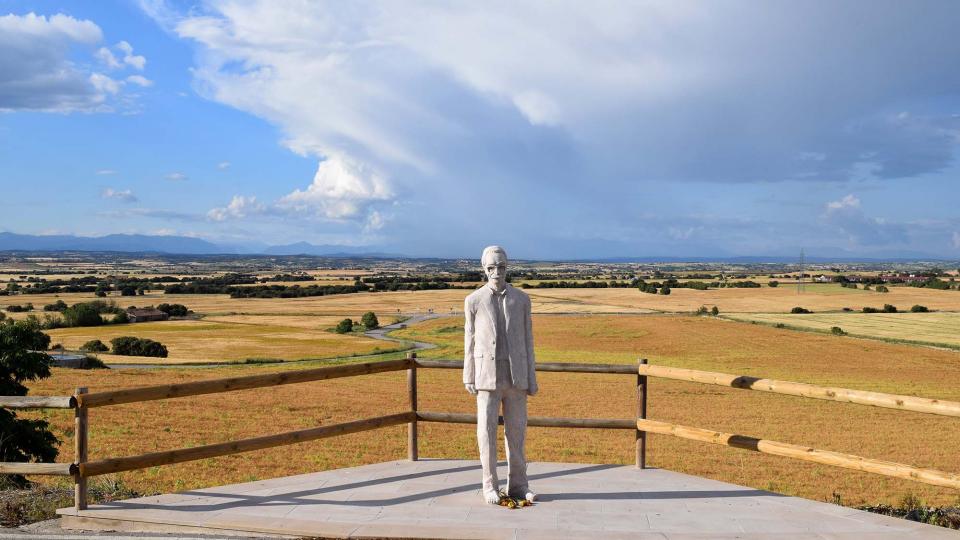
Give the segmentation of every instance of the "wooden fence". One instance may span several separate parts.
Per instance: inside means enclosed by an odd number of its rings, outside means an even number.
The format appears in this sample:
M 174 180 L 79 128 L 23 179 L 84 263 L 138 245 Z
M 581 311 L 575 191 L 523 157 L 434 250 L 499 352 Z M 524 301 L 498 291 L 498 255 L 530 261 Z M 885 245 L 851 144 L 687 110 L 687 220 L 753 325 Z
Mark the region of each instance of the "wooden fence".
M 475 424 L 478 418 L 472 414 L 420 411 L 417 402 L 417 369 L 462 369 L 463 362 L 417 359 L 415 353 L 409 353 L 405 359 L 362 363 L 258 375 L 90 393 L 87 388 L 77 388 L 74 395 L 62 397 L 0 397 L 0 407 L 16 409 L 53 408 L 73 409 L 75 417 L 74 461 L 70 463 L 0 463 L 0 474 L 21 474 L 73 476 L 75 486 L 75 509 L 80 510 L 87 508 L 87 478 L 94 476 L 234 454 L 404 424 L 408 424 L 408 459 L 418 460 L 418 422 L 433 422 Z M 409 410 L 394 414 L 234 441 L 132 456 L 88 461 L 87 411 L 91 408 L 267 387 L 403 370 L 407 371 Z M 954 488 L 960 488 L 960 476 L 940 471 L 704 429 L 671 424 L 647 419 L 648 376 L 813 398 L 950 416 L 960 416 L 960 403 L 914 397 L 817 386 L 799 383 L 651 365 L 641 358 L 639 366 L 603 364 L 537 363 L 536 370 L 546 372 L 617 374 L 636 376 L 637 408 L 635 419 L 532 417 L 528 419 L 528 426 L 576 428 L 621 429 L 634 431 L 637 468 L 646 467 L 646 433 L 663 434 Z

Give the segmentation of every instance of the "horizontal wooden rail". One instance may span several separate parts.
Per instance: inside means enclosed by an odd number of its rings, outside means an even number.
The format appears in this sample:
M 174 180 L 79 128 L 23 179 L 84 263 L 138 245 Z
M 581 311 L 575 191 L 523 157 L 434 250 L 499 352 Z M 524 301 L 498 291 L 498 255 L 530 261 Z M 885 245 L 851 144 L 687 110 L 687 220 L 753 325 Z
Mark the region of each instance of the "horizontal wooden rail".
M 904 464 L 861 457 L 853 455 L 768 440 L 651 420 L 637 419 L 636 428 L 648 432 L 676 436 L 681 438 L 728 446 L 844 468 L 851 469 L 941 486 L 960 489 L 960 475 L 929 469 L 919 468 Z
M 76 407 L 76 400 L 71 396 L 30 397 L 24 396 L 0 396 L 0 408 L 19 409 L 53 408 L 72 409 Z
M 411 411 L 397 414 L 307 429 L 260 437 L 183 449 L 81 463 L 79 467 L 79 476 L 87 477 L 209 458 L 292 444 L 408 423 L 415 419 L 415 413 Z
M 635 365 L 605 364 L 570 363 L 546 363 L 536 362 L 535 367 L 536 371 L 551 372 L 603 373 L 608 374 L 615 374 L 636 375 L 637 373 Z M 449 360 L 423 360 L 417 359 L 415 364 L 419 367 L 428 368 L 455 369 L 463 369 L 463 361 Z
M 88 408 L 183 397 L 306 382 L 409 369 L 411 360 L 400 360 L 370 362 L 303 370 L 293 370 L 268 374 L 190 382 L 181 384 L 152 386 L 86 394 L 75 396 L 78 406 Z
M 635 430 L 636 426 L 634 420 L 578 418 L 536 417 L 528 417 L 527 425 L 533 427 L 595 428 L 606 429 L 626 429 Z M 419 421 L 429 422 L 477 424 L 477 415 L 465 413 L 446 413 L 417 411 L 417 417 Z M 501 415 L 498 420 L 499 425 L 503 425 L 504 421 Z
M 960 402 L 947 401 L 909 396 L 831 387 L 824 387 L 808 384 L 753 377 L 654 365 L 639 365 L 639 374 L 656 377 L 762 391 L 795 396 L 903 410 L 949 416 L 960 417 Z
M 67 463 L 39 463 L 17 462 L 0 462 L 0 474 L 18 474 L 41 475 L 70 476 L 76 473 L 77 469 L 75 464 Z

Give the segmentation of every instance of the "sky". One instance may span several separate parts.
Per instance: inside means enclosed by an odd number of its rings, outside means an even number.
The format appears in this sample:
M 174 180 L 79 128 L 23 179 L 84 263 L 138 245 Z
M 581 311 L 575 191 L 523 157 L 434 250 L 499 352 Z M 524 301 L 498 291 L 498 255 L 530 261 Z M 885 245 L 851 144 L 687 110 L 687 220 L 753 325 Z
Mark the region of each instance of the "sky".
M 960 258 L 960 38 L 960 4 L 952 1 L 735 1 L 525 2 L 141 1 L 0 1 L 0 232 L 96 236 L 114 233 L 189 236 L 247 249 L 298 242 L 355 246 L 415 256 L 472 257 L 488 244 L 502 244 L 514 258 L 793 256 L 803 247 L 809 256 Z

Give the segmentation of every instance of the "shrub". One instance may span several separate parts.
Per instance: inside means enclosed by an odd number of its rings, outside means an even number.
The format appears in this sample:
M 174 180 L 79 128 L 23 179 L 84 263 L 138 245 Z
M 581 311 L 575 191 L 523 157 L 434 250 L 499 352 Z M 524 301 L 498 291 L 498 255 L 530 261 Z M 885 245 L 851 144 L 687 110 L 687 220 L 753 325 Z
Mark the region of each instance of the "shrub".
M 929 312 L 929 310 L 926 306 L 920 305 L 915 305 L 911 307 L 910 311 L 915 313 L 924 312 Z
M 713 306 L 711 309 L 711 314 L 714 316 L 718 316 L 719 314 L 719 310 L 717 306 Z
M 80 351 L 87 352 L 106 352 L 110 350 L 102 341 L 98 339 L 94 339 L 87 342 L 80 346 Z
M 94 356 L 86 355 L 83 362 L 78 369 L 110 369 L 105 363 L 98 358 Z
M 831 333 L 835 335 L 839 335 L 841 336 L 846 335 L 846 332 L 842 330 L 842 328 L 837 326 L 833 326 L 832 328 L 831 326 Z
M 849 312 L 853 311 L 852 308 L 848 307 L 844 307 L 843 306 L 842 311 L 847 312 Z
M 862 308 L 862 312 L 865 313 L 879 313 L 880 311 L 879 309 L 866 306 Z
M 797 306 L 797 307 L 792 308 L 790 312 L 792 314 L 807 314 L 812 313 L 811 311 L 805 308 Z
M 169 316 L 174 317 L 183 317 L 188 315 L 190 311 L 185 305 L 181 304 L 174 304 L 162 303 L 157 306 L 158 310 L 168 314 Z
M 130 336 L 122 336 L 111 340 L 112 349 L 114 354 L 130 356 L 140 356 L 159 357 L 164 358 L 168 356 L 168 352 L 165 346 L 155 341 L 149 339 Z
M 353 320 L 347 318 L 340 321 L 337 325 L 335 331 L 340 334 L 345 334 L 353 331 Z
M 63 313 L 64 324 L 69 327 L 99 326 L 104 323 L 97 308 L 93 305 L 89 303 L 78 303 L 66 309 Z
M 890 291 L 889 290 L 886 286 L 882 285 L 878 285 L 874 288 L 876 292 L 884 293 L 888 293 Z
M 121 296 L 136 296 L 137 292 L 136 287 L 128 285 L 120 288 Z
M 894 306 L 890 304 L 884 304 L 882 311 L 885 313 L 896 313 L 898 309 Z
M 62 299 L 52 304 L 48 304 L 44 306 L 43 310 L 48 312 L 52 311 L 61 312 L 65 311 L 68 306 Z
M 699 315 L 705 315 L 709 313 L 709 309 L 702 305 L 697 309 L 696 314 Z
M 670 287 L 666 286 L 663 286 L 660 290 L 659 294 L 664 295 L 670 295 L 671 291 Z
M 377 317 L 375 313 L 370 310 L 362 315 L 361 323 L 366 329 L 370 330 L 379 328 L 379 322 Z
M 52 360 L 46 353 L 40 352 L 48 348 L 51 339 L 40 330 L 39 321 L 29 319 L 22 321 L 7 320 L 0 323 L 0 395 L 13 396 L 26 396 L 29 390 L 22 382 L 37 380 L 49 377 Z M 0 432 L 4 441 L 0 446 L 0 462 L 52 462 L 56 459 L 58 439 L 49 431 L 47 421 L 40 419 L 18 419 L 12 410 L 0 408 Z M 24 487 L 28 482 L 22 475 L 12 475 L 7 478 L 8 482 Z
M 111 321 L 112 324 L 125 324 L 129 323 L 129 317 L 126 312 L 122 312 L 115 314 Z
M 768 286 L 774 288 L 778 287 L 779 285 L 779 281 L 774 280 L 770 280 L 768 283 Z

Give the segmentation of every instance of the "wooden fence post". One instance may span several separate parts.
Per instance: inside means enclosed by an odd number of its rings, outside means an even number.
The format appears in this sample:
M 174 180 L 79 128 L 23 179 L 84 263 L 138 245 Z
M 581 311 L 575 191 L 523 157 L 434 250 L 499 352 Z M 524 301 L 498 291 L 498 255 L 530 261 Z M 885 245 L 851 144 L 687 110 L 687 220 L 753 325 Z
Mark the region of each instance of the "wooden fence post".
M 417 370 L 415 362 L 417 356 L 415 352 L 408 352 L 406 358 L 412 362 L 407 373 L 408 390 L 410 407 L 414 415 L 411 421 L 408 425 L 408 459 L 414 461 L 418 461 L 418 426 L 416 414 L 418 408 L 417 399 Z
M 648 383 L 647 376 L 638 374 L 637 377 L 637 418 L 642 419 L 646 419 L 647 413 L 647 387 Z M 646 431 L 642 431 L 638 429 L 635 431 L 636 445 L 636 467 L 642 469 L 646 468 Z M 647 359 L 641 358 L 638 363 L 642 365 L 647 364 Z
M 88 408 L 78 405 L 75 409 L 75 462 L 78 466 L 78 472 L 74 475 L 75 489 L 75 510 L 83 510 L 87 509 L 87 504 L 88 494 L 86 477 L 81 476 L 79 470 L 79 465 L 88 461 Z M 76 387 L 76 395 L 86 394 L 88 390 L 87 387 Z

